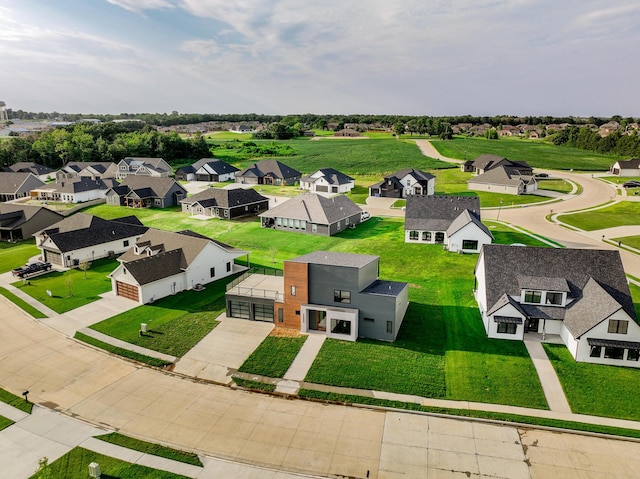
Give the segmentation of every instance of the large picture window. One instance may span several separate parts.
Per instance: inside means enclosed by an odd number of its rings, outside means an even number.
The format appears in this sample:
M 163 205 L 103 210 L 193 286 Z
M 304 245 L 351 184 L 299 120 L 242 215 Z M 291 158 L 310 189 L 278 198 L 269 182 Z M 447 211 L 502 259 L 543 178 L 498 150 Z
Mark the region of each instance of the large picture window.
M 465 250 L 477 250 L 478 248 L 478 241 L 476 240 L 463 240 L 462 245 L 462 249 Z
M 605 347 L 604 357 L 606 358 L 619 360 L 623 359 L 624 352 L 624 348 L 612 347 Z
M 539 304 L 542 300 L 542 294 L 540 291 L 526 290 L 524 293 L 524 302 L 527 303 Z
M 516 334 L 517 326 L 517 324 L 504 322 L 502 323 L 498 323 L 497 328 L 497 332 L 503 334 Z
M 609 321 L 608 329 L 608 333 L 619 334 L 627 334 L 628 325 L 628 321 L 624 320 L 613 320 L 613 319 Z

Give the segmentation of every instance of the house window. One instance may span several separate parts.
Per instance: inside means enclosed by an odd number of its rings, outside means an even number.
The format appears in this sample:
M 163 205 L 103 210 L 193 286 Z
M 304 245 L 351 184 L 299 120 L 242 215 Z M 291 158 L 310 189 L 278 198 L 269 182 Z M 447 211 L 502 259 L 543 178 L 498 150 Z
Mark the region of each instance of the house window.
M 349 218 L 346 218 L 345 221 L 345 226 L 348 225 L 349 225 Z
M 334 290 L 334 302 L 345 303 L 350 303 L 350 291 L 340 290 Z
M 300 316 L 300 310 L 295 310 L 295 315 Z
M 215 267 L 211 267 L 210 270 L 210 276 L 211 278 L 215 277 Z
M 632 361 L 639 361 L 640 357 L 640 350 L 634 349 L 629 349 L 628 351 L 627 360 Z
M 462 245 L 462 249 L 465 250 L 477 250 L 478 248 L 478 241 L 476 240 L 463 240 Z
M 563 293 L 557 292 L 547 292 L 546 295 L 546 304 L 555 305 L 562 305 L 563 295 Z
M 282 226 L 282 218 L 278 218 L 280 217 L 276 218 L 276 225 L 278 226 Z
M 338 221 L 337 225 L 337 229 L 340 230 L 342 226 L 341 223 L 341 221 Z
M 297 219 L 295 219 L 294 222 L 294 228 L 299 229 L 300 227 L 300 221 Z
M 513 323 L 508 323 L 504 322 L 502 323 L 498 323 L 497 328 L 497 332 L 501 334 L 516 334 L 517 326 L 517 324 Z
M 232 269 L 231 262 L 227 262 L 226 265 L 226 270 L 227 272 L 231 272 Z
M 590 353 L 590 357 L 596 358 L 600 358 L 601 357 L 602 347 L 600 346 L 591 346 Z
M 623 359 L 624 352 L 624 348 L 612 347 L 605 347 L 604 357 L 610 359 L 620 360 Z
M 331 319 L 330 324 L 330 331 L 335 334 L 350 335 L 351 333 L 351 321 L 336 319 Z
M 528 290 L 524 292 L 524 302 L 526 303 L 541 304 L 542 294 L 540 291 L 537 291 Z
M 387 321 L 386 324 L 386 330 L 387 334 L 393 334 L 393 321 Z
M 279 323 L 283 323 L 284 321 L 284 313 L 283 308 L 278 308 L 278 321 Z
M 369 318 L 366 317 L 362 319 L 366 322 L 370 322 L 373 323 L 375 321 L 374 318 Z
M 306 230 L 306 221 L 304 220 L 300 220 L 300 228 L 304 230 Z
M 296 286 L 292 285 L 291 288 L 291 296 L 296 296 Z
M 123 247 L 128 247 L 129 245 L 129 240 L 124 240 L 123 243 Z
M 628 321 L 624 320 L 613 320 L 613 319 L 609 321 L 608 329 L 608 333 L 621 334 L 627 334 Z
M 409 235 L 409 239 L 413 241 L 417 241 L 419 238 L 419 232 L 417 231 L 410 231 Z
M 423 232 L 422 236 L 422 240 L 425 241 L 431 241 L 432 235 L 431 237 L 431 232 Z
M 154 202 L 155 206 L 161 206 L 162 202 L 161 204 L 161 199 L 154 199 Z
M 218 216 L 219 216 L 219 208 L 215 208 L 215 215 Z

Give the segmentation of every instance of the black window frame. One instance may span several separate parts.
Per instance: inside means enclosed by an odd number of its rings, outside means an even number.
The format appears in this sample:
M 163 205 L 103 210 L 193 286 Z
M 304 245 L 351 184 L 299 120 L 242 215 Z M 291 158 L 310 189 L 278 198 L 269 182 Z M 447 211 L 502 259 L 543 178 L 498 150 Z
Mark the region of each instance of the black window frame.
M 500 322 L 497 326 L 497 333 L 502 334 L 516 334 L 517 332 L 517 324 L 513 323 L 504 322 Z
M 334 302 L 340 303 L 343 304 L 350 304 L 351 302 L 351 292 L 347 290 L 344 290 L 334 289 Z

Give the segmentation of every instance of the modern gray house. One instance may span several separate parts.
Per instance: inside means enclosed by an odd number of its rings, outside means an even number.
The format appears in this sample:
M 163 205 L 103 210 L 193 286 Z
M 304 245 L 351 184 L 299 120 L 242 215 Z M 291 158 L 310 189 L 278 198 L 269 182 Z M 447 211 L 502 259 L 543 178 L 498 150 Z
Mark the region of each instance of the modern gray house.
M 408 306 L 408 283 L 379 280 L 379 256 L 321 251 L 317 251 L 284 262 L 284 276 L 257 274 L 248 274 L 227 285 L 227 316 L 254 320 L 273 321 L 276 326 L 299 330 L 304 333 L 320 332 L 331 338 L 355 341 L 358 337 L 390 341 L 395 341 Z
M 354 227 L 362 221 L 364 213 L 362 209 L 344 195 L 339 195 L 329 198 L 313 193 L 303 193 L 259 215 L 262 223 L 262 227 L 266 228 L 325 236 L 331 236 L 350 227 Z
M 251 215 L 255 215 L 268 210 L 269 200 L 253 189 L 247 189 L 239 188 L 229 189 L 215 188 L 211 187 L 180 201 L 182 207 L 182 211 L 194 215 L 201 215 L 214 218 L 229 219 Z

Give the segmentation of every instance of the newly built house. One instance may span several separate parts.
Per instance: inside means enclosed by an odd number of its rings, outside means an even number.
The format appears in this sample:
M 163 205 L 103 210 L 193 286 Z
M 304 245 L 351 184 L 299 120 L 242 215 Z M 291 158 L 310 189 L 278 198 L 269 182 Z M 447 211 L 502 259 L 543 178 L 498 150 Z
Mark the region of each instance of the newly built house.
M 433 195 L 435 191 L 435 176 L 422 171 L 410 168 L 406 168 L 395 173 L 384 177 L 382 181 L 370 186 L 369 191 L 370 196 L 378 197 L 405 198 L 411 195 Z
M 208 217 L 224 219 L 232 219 L 244 216 L 255 215 L 268 210 L 269 200 L 253 189 L 234 188 L 230 189 L 216 188 L 210 187 L 194 195 L 180 201 L 183 212 L 193 215 L 200 215 Z

